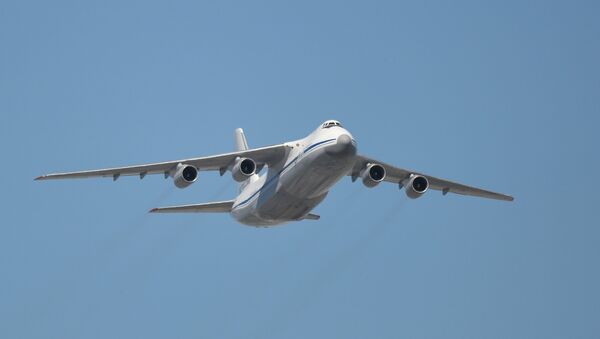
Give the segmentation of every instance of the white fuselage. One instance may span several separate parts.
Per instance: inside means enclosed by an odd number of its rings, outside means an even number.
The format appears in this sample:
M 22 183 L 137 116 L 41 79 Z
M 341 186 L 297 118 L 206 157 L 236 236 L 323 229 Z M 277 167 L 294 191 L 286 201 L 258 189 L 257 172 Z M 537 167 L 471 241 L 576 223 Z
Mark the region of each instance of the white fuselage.
M 348 174 L 354 164 L 356 152 L 356 143 L 350 133 L 339 125 L 328 128 L 319 128 L 305 138 L 285 144 L 291 147 L 290 151 L 284 161 L 269 168 L 266 173 L 260 176 L 255 174 L 243 184 L 233 206 L 231 213 L 235 219 L 244 224 L 254 226 L 271 226 L 295 220 L 301 220 L 326 197 L 328 192 L 340 179 Z

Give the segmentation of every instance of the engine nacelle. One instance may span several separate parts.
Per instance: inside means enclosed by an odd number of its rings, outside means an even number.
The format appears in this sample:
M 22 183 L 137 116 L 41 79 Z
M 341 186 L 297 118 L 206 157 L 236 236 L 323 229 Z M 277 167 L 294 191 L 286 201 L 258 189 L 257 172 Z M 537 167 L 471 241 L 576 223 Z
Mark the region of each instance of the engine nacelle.
M 421 197 L 428 189 L 429 183 L 426 177 L 419 175 L 411 174 L 408 179 L 403 180 L 401 184 L 405 189 L 406 194 L 409 198 L 414 199 Z
M 367 187 L 371 188 L 377 186 L 385 178 L 386 172 L 384 167 L 378 164 L 370 164 L 364 169 L 363 169 L 360 175 L 362 179 L 363 184 Z
M 190 165 L 178 164 L 172 175 L 174 182 L 175 186 L 179 188 L 183 188 L 187 187 L 196 181 L 198 177 L 198 171 L 196 167 Z
M 251 177 L 251 176 L 255 174 L 257 168 L 256 164 L 253 159 L 247 158 L 238 158 L 231 169 L 232 176 L 235 181 L 240 182 L 244 181 Z

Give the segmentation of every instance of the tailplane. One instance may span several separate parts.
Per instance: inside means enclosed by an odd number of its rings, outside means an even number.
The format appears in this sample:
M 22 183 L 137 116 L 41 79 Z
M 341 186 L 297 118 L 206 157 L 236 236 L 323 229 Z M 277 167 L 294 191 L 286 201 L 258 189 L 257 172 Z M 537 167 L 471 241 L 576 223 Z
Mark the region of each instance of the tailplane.
M 301 219 L 299 220 L 318 220 L 320 219 L 320 215 L 312 214 L 314 213 L 310 213 L 306 215 Z
M 149 211 L 151 213 L 226 213 L 231 211 L 233 206 L 234 200 L 226 201 L 208 203 L 187 205 L 175 206 L 164 207 L 154 208 Z

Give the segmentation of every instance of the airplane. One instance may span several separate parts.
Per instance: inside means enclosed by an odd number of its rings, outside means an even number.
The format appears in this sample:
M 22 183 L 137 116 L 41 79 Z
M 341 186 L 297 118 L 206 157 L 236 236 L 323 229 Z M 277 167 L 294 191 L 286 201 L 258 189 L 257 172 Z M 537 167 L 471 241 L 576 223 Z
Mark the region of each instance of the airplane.
M 272 146 L 250 149 L 243 130 L 239 128 L 235 130 L 236 151 L 218 155 L 123 167 L 65 173 L 46 174 L 34 180 L 100 177 L 111 177 L 115 182 L 119 177 L 137 175 L 141 179 L 150 174 L 163 174 L 165 178 L 171 177 L 178 188 L 185 188 L 196 182 L 200 171 L 219 171 L 220 175 L 230 172 L 234 180 L 240 184 L 238 196 L 232 200 L 186 205 L 152 208 L 149 213 L 202 213 L 206 212 L 229 213 L 239 222 L 246 225 L 260 227 L 274 226 L 293 221 L 321 219 L 319 215 L 310 212 L 326 198 L 331 188 L 343 178 L 349 176 L 353 182 L 360 179 L 366 187 L 372 188 L 383 182 L 393 183 L 404 189 L 407 196 L 412 199 L 418 198 L 430 190 L 440 191 L 444 195 L 452 193 L 508 201 L 515 200 L 511 196 L 465 185 L 413 171 L 396 167 L 357 153 L 357 143 L 351 133 L 335 120 L 327 120 L 305 138 Z M 261 176 L 260 173 L 266 165 L 267 170 Z

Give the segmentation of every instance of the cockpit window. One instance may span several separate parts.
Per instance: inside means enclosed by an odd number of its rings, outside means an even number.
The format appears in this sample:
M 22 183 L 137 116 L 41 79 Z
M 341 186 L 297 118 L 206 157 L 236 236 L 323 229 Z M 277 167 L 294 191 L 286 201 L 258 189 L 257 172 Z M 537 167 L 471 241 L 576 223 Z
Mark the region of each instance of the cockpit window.
M 326 121 L 322 126 L 322 128 L 329 128 L 335 126 L 342 127 L 340 123 L 336 121 Z

